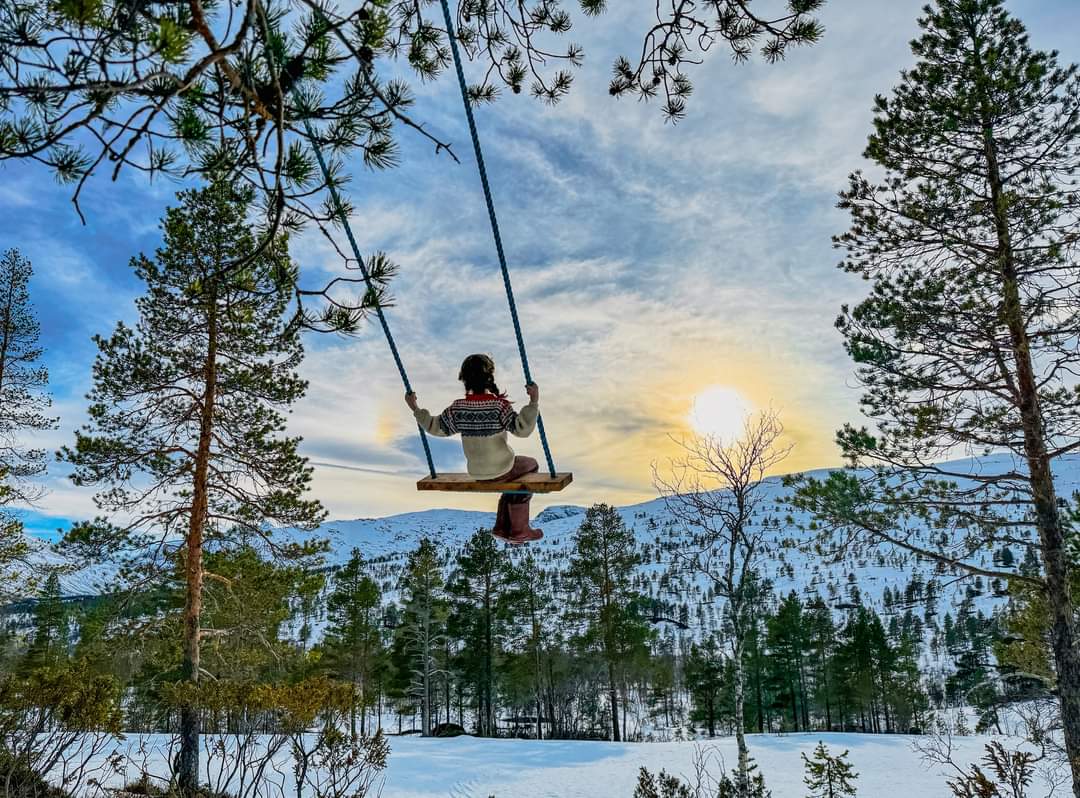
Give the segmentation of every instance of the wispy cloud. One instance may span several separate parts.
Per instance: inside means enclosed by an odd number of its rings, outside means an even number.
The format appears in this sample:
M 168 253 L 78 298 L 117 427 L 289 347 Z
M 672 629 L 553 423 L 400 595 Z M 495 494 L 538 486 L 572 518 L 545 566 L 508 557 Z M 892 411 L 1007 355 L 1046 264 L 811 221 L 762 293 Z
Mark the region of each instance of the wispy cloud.
M 575 485 L 549 502 L 628 501 L 652 496 L 649 465 L 673 452 L 669 434 L 684 432 L 694 395 L 713 384 L 734 386 L 754 405 L 776 404 L 797 444 L 790 468 L 834 465 L 833 431 L 858 415 L 849 362 L 831 325 L 841 303 L 859 300 L 864 285 L 837 271 L 829 237 L 846 226 L 834 200 L 849 171 L 860 167 L 875 93 L 887 92 L 911 61 L 908 45 L 923 0 L 875 0 L 854 4 L 834 0 L 825 6 L 826 39 L 817 47 L 795 51 L 784 64 L 733 65 L 719 52 L 698 70 L 688 118 L 676 127 L 664 123 L 656 106 L 607 97 L 608 66 L 616 53 L 633 51 L 647 8 L 582 24 L 575 34 L 590 56 L 571 97 L 553 109 L 511 94 L 477 113 L 532 364 L 558 466 L 576 471 Z M 433 155 L 428 143 L 402 130 L 402 167 L 381 174 L 353 165 L 354 228 L 365 255 L 383 249 L 402 267 L 388 316 L 421 401 L 436 411 L 457 394 L 456 366 L 471 350 L 493 353 L 501 382 L 518 402 L 525 399 L 514 340 L 456 87 L 448 80 L 420 87 L 414 114 L 455 144 L 462 165 Z M 20 166 L 0 191 L 6 241 L 31 248 L 39 270 L 34 293 L 43 317 L 66 431 L 78 419 L 93 352 L 87 338 L 130 316 L 136 290 L 125 263 L 131 254 L 156 245 L 156 223 L 175 186 L 127 180 L 119 188 L 97 186 L 89 228 L 77 226 L 62 187 L 44 188 Z M 412 418 L 403 405 L 401 385 L 377 325 L 352 338 L 310 338 L 303 372 L 312 388 L 289 422 L 316 467 L 314 490 L 336 517 L 367 516 L 439 504 L 486 509 L 491 497 L 416 494 L 413 482 L 425 469 Z M 1015 10 L 1030 22 L 1035 46 L 1073 46 L 1066 21 L 1079 22 L 1073 3 L 1017 0 Z M 293 253 L 312 283 L 344 270 L 326 239 L 310 230 L 293 242 Z M 88 497 L 57 480 L 47 510 L 54 514 L 92 513 Z M 458 443 L 433 441 L 439 467 L 462 468 Z M 518 448 L 538 455 L 533 439 Z

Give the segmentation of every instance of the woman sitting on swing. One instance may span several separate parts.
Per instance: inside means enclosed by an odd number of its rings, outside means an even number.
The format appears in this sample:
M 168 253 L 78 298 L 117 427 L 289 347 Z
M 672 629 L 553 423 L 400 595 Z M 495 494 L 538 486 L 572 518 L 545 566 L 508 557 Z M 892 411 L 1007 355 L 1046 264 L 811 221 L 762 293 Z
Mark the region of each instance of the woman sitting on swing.
M 531 435 L 537 423 L 539 390 L 535 383 L 525 386 L 530 402 L 518 412 L 494 382 L 495 364 L 490 356 L 474 353 L 463 360 L 458 377 L 465 387 L 465 397 L 455 401 L 437 416 L 419 407 L 415 393 L 406 394 L 406 402 L 421 428 L 432 436 L 445 437 L 460 433 L 469 474 L 478 480 L 511 481 L 539 470 L 538 462 L 533 458 L 515 454 L 508 444 L 507 432 L 523 438 Z M 502 493 L 492 534 L 512 544 L 521 544 L 541 539 L 543 531 L 529 527 L 530 493 Z

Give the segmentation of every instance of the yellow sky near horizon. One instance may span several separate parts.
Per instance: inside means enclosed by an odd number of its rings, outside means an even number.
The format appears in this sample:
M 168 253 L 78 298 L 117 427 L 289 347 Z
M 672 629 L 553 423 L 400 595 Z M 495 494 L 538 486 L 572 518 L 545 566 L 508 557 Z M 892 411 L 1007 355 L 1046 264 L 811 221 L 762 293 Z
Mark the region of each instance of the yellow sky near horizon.
M 654 463 L 663 469 L 669 458 L 680 455 L 678 440 L 703 432 L 727 432 L 743 423 L 742 412 L 727 401 L 728 394 L 737 393 L 750 413 L 772 406 L 785 424 L 785 441 L 793 446 L 788 458 L 772 470 L 777 474 L 839 465 L 839 457 L 832 438 L 843 417 L 835 417 L 812 399 L 820 370 L 745 352 L 745 361 L 734 361 L 730 354 L 704 359 L 686 351 L 648 368 L 611 370 L 591 385 L 568 391 L 560 379 L 557 364 L 537 361 L 533 366 L 542 390 L 541 405 L 557 469 L 574 471 L 574 483 L 563 492 L 535 497 L 535 511 L 554 504 L 635 503 L 657 498 L 652 476 Z M 441 507 L 489 510 L 496 500 L 490 495 L 416 492 L 414 481 L 424 474 L 419 465 L 414 475 L 372 473 L 316 466 L 314 493 L 326 504 L 333 518 L 369 517 Z M 391 391 L 382 392 L 371 416 L 358 415 L 375 445 L 385 447 L 416 433 L 404 403 Z M 515 451 L 544 459 L 536 434 L 528 439 L 510 439 Z M 436 413 L 453 395 L 429 399 L 423 403 Z M 704 395 L 707 401 L 695 414 L 695 400 Z M 549 371 L 551 380 L 541 383 L 541 376 Z M 419 453 L 419 440 L 408 442 Z

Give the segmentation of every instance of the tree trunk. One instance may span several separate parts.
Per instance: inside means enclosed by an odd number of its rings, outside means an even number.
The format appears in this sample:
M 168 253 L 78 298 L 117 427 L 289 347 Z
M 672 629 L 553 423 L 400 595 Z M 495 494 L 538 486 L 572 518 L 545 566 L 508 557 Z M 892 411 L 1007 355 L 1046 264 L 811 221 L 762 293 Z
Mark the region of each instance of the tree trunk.
M 216 292 L 212 287 L 209 296 L 208 327 L 208 347 L 203 369 L 203 391 L 199 435 L 194 466 L 191 509 L 186 545 L 186 593 L 183 617 L 183 656 L 181 677 L 191 684 L 189 698 L 181 707 L 180 728 L 180 746 L 177 769 L 178 786 L 183 796 L 194 796 L 198 790 L 199 770 L 200 709 L 194 693 L 198 686 L 200 673 L 201 616 L 204 573 L 203 566 L 203 539 L 208 512 L 208 476 L 215 400 L 217 339 Z
M 608 681 L 613 740 L 617 742 L 621 741 L 620 735 L 619 710 L 614 664 L 609 659 L 608 664 Z
M 430 714 L 431 710 L 431 681 L 430 677 L 432 652 L 431 651 L 430 628 L 430 608 L 425 606 L 425 613 L 423 621 L 422 674 L 421 730 L 424 737 L 430 736 L 431 730 Z
M 548 716 L 551 720 L 551 736 L 556 737 L 563 733 L 564 729 L 561 716 L 556 718 L 554 688 L 555 682 L 553 668 L 553 658 L 548 658 L 548 688 L 546 691 L 546 703 Z
M 755 699 L 757 715 L 757 728 L 759 733 L 764 733 L 765 729 L 765 723 L 763 693 L 762 677 L 760 663 L 761 658 L 755 656 Z
M 1055 663 L 1064 742 L 1069 761 L 1074 795 L 1080 798 L 1080 644 L 1076 627 L 1076 609 L 1071 599 L 1065 537 L 1057 504 L 1056 491 L 1046 444 L 1046 434 L 1023 309 L 1008 214 L 1008 199 L 998 160 L 997 144 L 989 101 L 984 97 L 982 108 L 984 144 L 997 239 L 997 260 L 1002 282 L 1003 316 L 1009 332 L 1027 463 L 1046 582 L 1046 591 L 1051 613 L 1051 641 Z M 981 51 L 976 45 L 975 58 L 981 67 Z M 976 44 L 979 35 L 972 31 Z
M 542 659 L 540 643 L 540 625 L 537 615 L 536 598 L 535 593 L 530 591 L 530 608 L 534 653 L 534 684 L 536 715 L 536 726 L 537 740 L 544 740 L 542 723 L 543 709 Z
M 626 740 L 628 736 L 627 730 L 628 716 L 627 707 L 630 706 L 627 686 L 624 682 L 620 687 L 621 706 L 623 710 L 621 714 L 622 732 L 621 740 Z
M 350 732 L 352 741 L 355 742 L 358 736 L 357 729 L 357 704 L 354 685 L 352 693 L 350 697 Z
M 367 736 L 367 697 L 364 677 L 361 677 L 360 688 L 360 700 L 359 704 L 360 720 L 360 735 L 362 738 Z
M 492 705 L 493 693 L 492 685 L 493 679 L 493 640 L 491 598 L 491 585 L 490 574 L 485 574 L 484 613 L 484 640 L 483 683 L 484 709 L 484 723 L 487 735 L 492 737 L 494 726 L 494 713 Z
M 738 759 L 736 793 L 737 798 L 749 798 L 749 755 L 745 735 L 744 698 L 744 670 L 741 644 L 737 644 L 734 651 L 733 666 L 735 709 L 735 733 L 737 745 Z
M 889 707 L 889 701 L 887 691 L 887 686 L 884 669 L 879 668 L 879 676 L 881 684 L 881 700 L 883 709 L 885 724 L 885 732 L 890 733 L 893 731 Z
M 8 354 L 11 330 L 11 314 L 14 301 L 15 272 L 13 267 L 10 279 L 7 286 L 7 293 L 3 307 L 3 318 L 0 322 L 0 391 L 2 391 L 5 373 L 8 361 Z
M 804 656 L 800 653 L 798 657 L 798 672 L 802 720 L 802 729 L 807 732 L 810 728 L 809 709 L 809 698 L 807 692 L 805 670 Z
M 444 637 L 444 663 L 445 669 L 443 683 L 444 681 L 445 694 L 444 699 L 445 721 L 448 725 L 451 721 L 452 705 L 453 698 L 451 680 L 451 670 L 450 665 L 451 657 L 450 642 L 449 637 Z
M 1025 445 L 1046 582 L 1046 593 L 1051 613 L 1051 641 L 1055 663 L 1064 742 L 1070 763 L 1074 795 L 1080 798 L 1080 648 L 1075 621 L 1076 609 L 1070 597 L 1069 571 L 1064 534 L 1057 505 L 1056 491 L 1045 443 L 1045 435 L 1026 333 L 1023 324 L 1016 280 L 1006 276 L 1006 308 L 1017 366 L 1017 382 L 1020 393 Z
M 825 706 L 826 716 L 826 731 L 832 732 L 832 708 L 831 703 L 829 677 L 827 660 L 823 657 L 821 666 L 824 685 Z

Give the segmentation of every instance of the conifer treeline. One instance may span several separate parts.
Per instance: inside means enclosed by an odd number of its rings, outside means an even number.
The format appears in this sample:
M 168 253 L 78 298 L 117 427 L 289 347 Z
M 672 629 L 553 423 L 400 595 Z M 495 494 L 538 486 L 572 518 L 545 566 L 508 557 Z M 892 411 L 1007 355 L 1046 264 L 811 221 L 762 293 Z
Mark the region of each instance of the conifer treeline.
M 733 733 L 733 665 L 720 607 L 714 626 L 684 624 L 687 602 L 666 607 L 642 590 L 642 568 L 656 566 L 613 507 L 591 507 L 560 564 L 541 563 L 533 549 L 505 550 L 483 529 L 454 550 L 425 538 L 398 570 L 385 561 L 365 561 L 358 550 L 338 569 L 314 573 L 295 565 L 275 564 L 251 549 L 208 554 L 214 572 L 224 581 L 207 584 L 206 626 L 234 631 L 207 644 L 204 729 L 223 731 L 274 727 L 274 714 L 237 709 L 252 686 L 326 677 L 351 687 L 346 723 L 358 737 L 377 729 L 442 734 L 464 731 L 485 736 L 632 739 Z M 918 732 L 928 727 L 931 707 L 1001 699 L 977 693 L 986 682 L 988 654 L 997 637 L 995 623 L 974 610 L 973 594 L 964 599 L 956 618 L 946 612 L 941 627 L 890 590 L 882 614 L 859 600 L 832 607 L 817 593 L 774 595 L 767 582 L 757 582 L 753 628 L 745 647 L 747 732 L 805 731 Z M 182 663 L 174 621 L 184 601 L 180 573 L 175 579 L 132 603 L 130 597 L 104 598 L 79 606 L 63 604 L 54 578 L 24 632 L 8 637 L 8 667 L 60 667 L 67 661 L 113 676 L 125 687 L 125 724 L 131 731 L 174 730 L 179 699 L 169 692 Z M 928 671 L 926 662 L 950 656 L 954 664 L 940 680 Z

